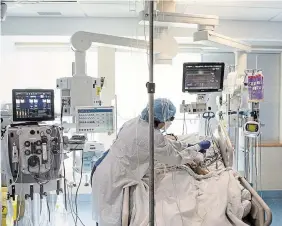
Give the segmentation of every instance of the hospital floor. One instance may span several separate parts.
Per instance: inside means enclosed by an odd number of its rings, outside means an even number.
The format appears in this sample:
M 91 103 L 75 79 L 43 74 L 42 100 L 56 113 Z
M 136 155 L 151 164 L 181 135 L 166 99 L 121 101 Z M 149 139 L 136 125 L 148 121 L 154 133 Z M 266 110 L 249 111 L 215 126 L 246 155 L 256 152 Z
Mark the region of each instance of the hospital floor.
M 282 226 L 282 197 L 273 196 L 271 197 L 264 198 L 264 199 L 271 209 L 273 214 L 273 220 L 271 225 L 274 226 Z M 91 202 L 86 200 L 83 198 L 84 200 L 79 202 L 78 205 L 79 216 L 84 224 L 86 226 L 95 226 L 95 222 L 92 219 L 92 215 L 91 208 L 92 210 Z M 82 226 L 82 224 L 77 224 L 80 226 Z

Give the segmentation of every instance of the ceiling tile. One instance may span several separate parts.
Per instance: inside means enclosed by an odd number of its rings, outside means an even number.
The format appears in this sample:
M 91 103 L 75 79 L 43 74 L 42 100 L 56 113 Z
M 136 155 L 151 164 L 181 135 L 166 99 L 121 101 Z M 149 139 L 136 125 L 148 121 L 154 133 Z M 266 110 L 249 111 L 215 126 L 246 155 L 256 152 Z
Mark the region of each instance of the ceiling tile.
M 136 17 L 139 13 L 140 10 L 141 12 L 140 4 L 128 4 L 130 3 L 124 4 L 87 4 L 83 3 L 82 2 L 81 7 L 86 14 L 90 17 Z
M 52 14 L 60 13 L 63 15 L 53 15 L 56 17 L 83 17 L 85 16 L 84 12 L 80 8 L 79 4 L 75 3 L 59 3 L 51 4 L 47 3 L 33 4 L 16 4 L 12 3 L 14 4 L 8 4 L 8 8 L 7 13 L 8 16 L 40 16 L 38 13 L 47 14 L 49 14 L 49 16 L 52 16 Z M 44 15 L 43 15 L 40 17 L 44 17 Z

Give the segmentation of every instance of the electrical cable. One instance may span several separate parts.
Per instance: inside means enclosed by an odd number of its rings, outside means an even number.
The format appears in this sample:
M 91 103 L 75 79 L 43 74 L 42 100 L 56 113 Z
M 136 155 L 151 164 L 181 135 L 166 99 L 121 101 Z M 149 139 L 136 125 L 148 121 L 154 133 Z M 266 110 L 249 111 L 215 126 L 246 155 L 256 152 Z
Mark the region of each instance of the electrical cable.
M 71 191 L 70 195 L 71 193 L 71 199 L 70 197 L 71 202 L 71 206 L 72 212 L 78 219 L 83 226 L 85 226 L 78 214 L 75 213 L 73 205 L 72 196 L 72 188 Z M 74 224 L 75 222 L 75 217 L 74 219 Z
M 81 171 L 81 175 L 79 184 L 77 190 L 75 198 L 76 209 L 76 213 L 74 213 L 74 211 L 71 200 L 69 198 L 70 209 L 75 225 L 77 225 L 77 220 L 79 220 L 82 225 L 85 226 L 84 224 L 78 215 L 77 204 L 77 194 L 81 184 L 82 179 L 82 175 L 83 157 L 83 150 L 82 152 L 82 156 Z M 66 177 L 66 173 L 64 161 L 63 159 L 63 168 L 64 186 L 64 197 L 65 207 L 67 211 L 67 186 Z M 61 110 L 60 119 L 61 126 L 63 129 L 63 114 L 64 102 L 62 102 L 61 106 Z M 73 214 L 77 215 L 75 219 Z M 64 141 L 62 137 L 63 144 L 64 146 Z M 78 144 L 77 145 L 78 147 Z M 72 196 L 72 193 L 71 194 Z
M 67 208 L 67 203 L 66 188 L 67 184 L 66 186 L 66 172 L 65 168 L 64 159 L 63 160 L 63 173 L 64 181 L 63 179 L 64 183 L 64 200 L 65 208 L 67 211 L 68 206 Z M 61 128 L 63 128 L 63 112 L 64 106 L 65 104 L 63 99 L 61 105 L 60 120 Z M 63 145 L 64 147 L 64 140 L 62 135 L 61 138 L 62 137 Z
M 83 160 L 84 154 L 82 150 L 81 161 L 81 165 L 80 178 L 78 186 L 76 190 L 75 199 L 75 205 L 76 215 L 75 226 L 77 226 L 78 216 L 78 203 L 77 205 L 78 192 L 82 182 L 83 171 L 82 168 L 84 160 L 84 158 Z
M 47 195 L 46 198 L 46 202 L 48 213 L 48 217 L 49 223 L 51 221 L 51 217 L 49 203 Z
M 66 173 L 64 161 L 63 159 L 63 170 L 64 184 L 64 197 L 65 207 L 67 211 L 67 200 L 66 191 L 67 193 L 66 186 Z
M 68 195 L 67 195 L 70 208 L 70 210 L 73 220 L 74 223 L 75 221 L 74 212 L 72 202 L 70 196 L 69 188 L 70 190 L 69 186 L 67 189 Z M 71 195 L 72 197 L 72 193 L 71 191 Z
M 18 208 L 18 213 L 19 213 L 16 220 L 17 226 L 18 226 L 18 223 L 20 216 L 22 204 L 22 202 L 20 202 L 19 209 Z M 23 192 L 23 184 L 21 183 L 20 193 L 19 197 L 21 197 Z M 22 182 L 22 179 L 23 175 L 21 172 L 21 177 L 20 181 Z

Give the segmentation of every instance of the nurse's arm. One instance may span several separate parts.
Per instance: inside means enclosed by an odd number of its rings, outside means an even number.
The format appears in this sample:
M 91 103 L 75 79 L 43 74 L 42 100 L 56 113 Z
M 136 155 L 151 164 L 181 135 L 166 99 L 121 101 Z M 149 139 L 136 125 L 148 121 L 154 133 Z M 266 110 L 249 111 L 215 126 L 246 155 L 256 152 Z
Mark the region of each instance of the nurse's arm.
M 181 165 L 189 163 L 193 163 L 195 161 L 199 162 L 203 161 L 203 154 L 199 152 L 197 152 L 201 149 L 199 145 L 190 146 L 185 149 L 183 149 L 183 143 L 176 141 L 172 142 L 163 136 L 158 134 L 156 135 L 155 133 L 155 159 L 162 163 L 172 166 L 175 165 Z

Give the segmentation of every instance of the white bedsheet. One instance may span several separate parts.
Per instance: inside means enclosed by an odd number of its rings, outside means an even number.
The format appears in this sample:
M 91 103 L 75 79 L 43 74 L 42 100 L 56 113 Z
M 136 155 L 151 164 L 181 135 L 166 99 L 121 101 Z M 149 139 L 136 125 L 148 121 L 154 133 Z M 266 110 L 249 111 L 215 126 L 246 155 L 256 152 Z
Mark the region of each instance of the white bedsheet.
M 169 170 L 165 168 L 157 170 L 155 194 L 155 218 L 157 226 L 232 226 L 230 225 L 241 226 L 247 225 L 241 221 L 244 214 L 244 204 L 242 203 L 241 188 L 238 182 L 233 175 L 232 170 L 224 170 L 224 166 L 221 160 L 213 163 L 210 169 L 217 170 L 209 178 L 198 180 L 199 176 L 195 177 L 196 176 L 184 169 L 179 169 Z M 132 204 L 130 226 L 148 226 L 148 190 L 147 181 L 144 179 L 144 183 L 135 187 L 131 193 Z M 197 137 L 191 134 L 186 141 L 188 140 L 192 143 Z

